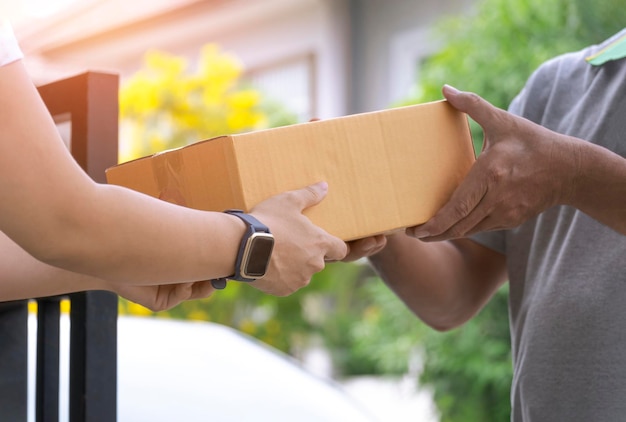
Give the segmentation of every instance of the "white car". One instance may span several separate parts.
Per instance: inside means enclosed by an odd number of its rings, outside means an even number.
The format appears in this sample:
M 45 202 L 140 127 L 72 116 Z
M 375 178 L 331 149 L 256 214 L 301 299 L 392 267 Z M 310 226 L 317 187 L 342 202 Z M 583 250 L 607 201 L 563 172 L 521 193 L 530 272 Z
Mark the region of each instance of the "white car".
M 306 371 L 292 358 L 228 327 L 212 323 L 121 316 L 118 321 L 118 422 L 185 422 L 206 421 L 225 422 L 229 421 L 316 422 L 374 422 L 378 420 L 333 382 L 316 376 Z M 67 347 L 61 347 L 60 421 L 67 420 Z M 68 338 L 69 318 L 64 314 L 61 319 L 61 341 Z M 32 352 L 30 373 L 34 379 L 34 354 Z M 35 317 L 31 316 L 31 323 L 36 325 Z M 31 392 L 31 404 L 34 397 L 34 387 Z M 30 411 L 28 416 L 31 421 L 34 412 Z

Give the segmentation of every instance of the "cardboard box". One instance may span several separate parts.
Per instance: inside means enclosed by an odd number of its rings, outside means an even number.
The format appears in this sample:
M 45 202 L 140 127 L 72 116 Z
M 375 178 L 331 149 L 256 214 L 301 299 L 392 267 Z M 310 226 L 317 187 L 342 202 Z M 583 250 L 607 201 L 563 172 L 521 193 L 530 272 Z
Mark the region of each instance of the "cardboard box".
M 108 169 L 106 175 L 109 183 L 128 187 L 155 197 L 197 209 L 219 211 L 230 208 L 238 208 L 248 211 L 261 201 L 275 194 L 302 187 L 323 180 L 329 183 L 329 194 L 319 205 L 307 209 L 305 213 L 314 223 L 344 240 L 352 240 L 420 224 L 428 220 L 447 200 L 469 170 L 475 159 L 466 115 L 455 110 L 444 100 L 435 102 L 300 124 L 241 134 L 220 137 L 135 160 Z

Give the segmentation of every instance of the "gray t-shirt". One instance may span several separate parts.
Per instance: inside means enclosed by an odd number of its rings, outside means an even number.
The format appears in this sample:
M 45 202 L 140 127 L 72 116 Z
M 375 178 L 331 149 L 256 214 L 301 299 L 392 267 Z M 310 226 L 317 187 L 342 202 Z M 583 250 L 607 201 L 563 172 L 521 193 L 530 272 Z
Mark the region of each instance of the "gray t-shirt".
M 513 421 L 586 421 L 626 421 L 626 237 L 575 209 L 567 206 L 556 206 L 513 230 L 483 233 L 473 236 L 474 240 L 506 255 L 510 287 L 510 320 L 513 354 L 514 376 L 511 395 Z M 560 133 L 572 135 L 603 146 L 626 157 L 626 59 L 612 61 L 600 66 L 592 66 L 584 60 L 613 40 L 626 35 L 625 30 L 599 46 L 591 47 L 580 52 L 563 55 L 547 62 L 534 73 L 521 93 L 511 104 L 510 111 Z

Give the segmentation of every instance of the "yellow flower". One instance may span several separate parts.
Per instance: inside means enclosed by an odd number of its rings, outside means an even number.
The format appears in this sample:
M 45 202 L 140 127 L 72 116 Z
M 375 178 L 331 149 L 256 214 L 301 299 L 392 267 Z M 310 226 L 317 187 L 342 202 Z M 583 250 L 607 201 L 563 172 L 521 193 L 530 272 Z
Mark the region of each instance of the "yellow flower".
M 194 309 L 187 313 L 186 318 L 192 320 L 209 321 L 210 319 L 209 313 L 201 309 Z
M 151 311 L 143 306 L 133 302 L 128 301 L 127 304 L 127 310 L 128 314 L 139 316 L 144 316 L 153 315 L 152 311 Z
M 239 330 L 250 335 L 252 335 L 257 332 L 257 327 L 255 323 L 250 319 L 244 319 L 239 325 Z
M 271 319 L 266 322 L 265 327 L 268 335 L 271 336 L 276 336 L 280 333 L 281 327 L 280 321 L 275 319 Z
M 228 115 L 227 119 L 228 123 L 228 126 L 238 132 L 246 130 L 250 130 L 258 126 L 259 123 L 263 121 L 263 115 L 257 112 L 246 110 L 238 110 Z
M 145 56 L 144 67 L 123 84 L 120 93 L 120 112 L 121 121 L 119 161 L 123 162 L 153 153 L 221 135 L 254 129 L 266 121 L 265 115 L 260 112 L 260 95 L 255 90 L 241 88 L 239 82 L 243 67 L 235 57 L 221 51 L 217 45 L 209 44 L 201 49 L 198 67 L 194 73 L 190 73 L 186 59 L 156 51 L 150 51 Z
M 221 53 L 219 47 L 214 44 L 208 44 L 201 49 L 198 70 L 199 75 L 204 84 L 208 84 L 212 86 L 220 87 L 222 90 L 226 90 L 233 86 L 240 76 L 242 72 L 242 64 L 233 56 L 226 53 Z
M 249 89 L 245 90 L 234 92 L 230 94 L 225 98 L 229 106 L 235 109 L 248 109 L 254 107 L 258 105 L 260 101 L 260 96 L 259 92 L 252 90 Z

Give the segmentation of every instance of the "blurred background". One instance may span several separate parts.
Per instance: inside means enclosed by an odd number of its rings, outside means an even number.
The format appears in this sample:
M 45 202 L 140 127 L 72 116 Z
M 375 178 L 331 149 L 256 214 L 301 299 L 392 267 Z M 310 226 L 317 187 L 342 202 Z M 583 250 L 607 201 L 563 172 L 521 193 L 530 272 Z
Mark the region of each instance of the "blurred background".
M 506 108 L 533 70 L 547 58 L 603 40 L 624 27 L 620 0 L 324 0 L 23 0 L 19 2 L 2 0 L 0 13 L 11 20 L 33 80 L 38 85 L 89 70 L 120 74 L 120 161 L 226 134 L 338 116 L 439 99 L 443 83 L 476 92 L 499 107 Z M 363 262 L 331 264 L 313 280 L 310 286 L 285 299 L 266 296 L 246 285 L 233 283 L 207 300 L 185 303 L 159 315 L 121 299 L 120 314 L 149 318 L 215 323 L 236 329 L 291 357 L 313 376 L 330 380 L 362 404 L 379 421 L 508 421 L 511 368 L 506 285 L 476 318 L 461 328 L 445 333 L 436 333 L 416 319 Z M 471 121 L 476 150 L 480 154 L 482 133 Z M 186 383 L 183 378 L 159 380 L 164 383 Z M 192 333 L 185 341 L 194 342 Z

